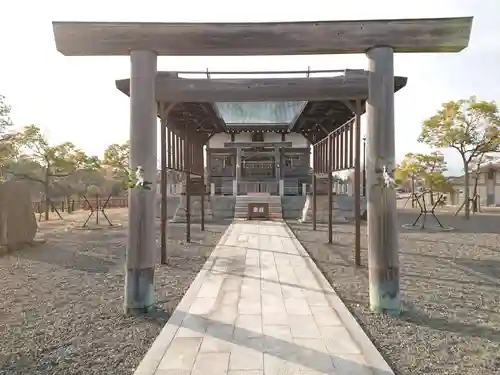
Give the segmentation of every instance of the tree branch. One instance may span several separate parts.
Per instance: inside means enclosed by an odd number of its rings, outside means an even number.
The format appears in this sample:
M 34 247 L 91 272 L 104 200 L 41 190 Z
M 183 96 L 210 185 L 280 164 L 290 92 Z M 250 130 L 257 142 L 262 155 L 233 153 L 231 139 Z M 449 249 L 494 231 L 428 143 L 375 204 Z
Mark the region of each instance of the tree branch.
M 12 171 L 8 169 L 6 169 L 8 173 L 10 173 L 19 178 L 20 178 L 44 184 L 44 181 L 38 178 L 25 173 L 15 172 Z

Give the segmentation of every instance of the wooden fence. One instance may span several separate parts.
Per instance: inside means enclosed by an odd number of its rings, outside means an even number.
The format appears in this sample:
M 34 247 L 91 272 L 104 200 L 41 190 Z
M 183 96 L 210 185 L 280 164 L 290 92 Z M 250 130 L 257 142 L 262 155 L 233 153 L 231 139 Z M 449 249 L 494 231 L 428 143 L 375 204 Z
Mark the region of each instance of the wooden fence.
M 99 197 L 99 199 L 93 198 L 87 198 L 87 201 L 83 198 L 76 200 L 52 200 L 51 210 L 53 213 L 56 209 L 61 212 L 71 212 L 77 210 L 90 210 L 90 204 L 94 210 L 98 207 L 101 209 L 107 200 L 107 197 Z M 109 199 L 106 205 L 106 209 L 117 208 L 124 208 L 128 207 L 128 197 L 113 197 Z M 32 206 L 35 212 L 35 213 L 39 213 L 44 212 L 44 202 L 32 202 Z

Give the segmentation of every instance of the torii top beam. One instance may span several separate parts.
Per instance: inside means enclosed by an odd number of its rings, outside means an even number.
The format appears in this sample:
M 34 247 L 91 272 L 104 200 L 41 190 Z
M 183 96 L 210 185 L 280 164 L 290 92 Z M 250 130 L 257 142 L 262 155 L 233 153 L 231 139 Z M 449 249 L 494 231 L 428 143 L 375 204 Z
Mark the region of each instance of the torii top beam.
M 158 55 L 181 56 L 214 56 L 340 54 L 363 53 L 375 46 L 391 46 L 396 53 L 420 52 L 458 52 L 468 46 L 473 17 L 460 18 L 406 19 L 339 21 L 257 23 L 154 23 L 120 22 L 53 22 L 53 26 L 57 50 L 67 56 L 106 56 L 129 55 L 131 50 L 146 50 L 155 51 Z

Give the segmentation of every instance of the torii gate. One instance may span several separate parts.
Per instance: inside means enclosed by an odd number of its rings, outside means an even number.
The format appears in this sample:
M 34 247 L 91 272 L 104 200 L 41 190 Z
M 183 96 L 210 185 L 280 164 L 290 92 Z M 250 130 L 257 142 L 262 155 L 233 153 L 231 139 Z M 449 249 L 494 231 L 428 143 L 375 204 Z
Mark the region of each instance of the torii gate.
M 395 190 L 383 186 L 384 171 L 391 176 L 395 165 L 394 114 L 394 80 L 393 53 L 442 52 L 459 52 L 468 46 L 472 24 L 472 17 L 456 18 L 350 21 L 291 22 L 283 23 L 151 23 L 107 22 L 53 22 L 57 50 L 67 56 L 131 56 L 130 125 L 130 167 L 142 166 L 145 171 L 145 179 L 153 182 L 152 190 L 148 192 L 129 191 L 129 217 L 125 298 L 125 312 L 148 310 L 154 304 L 155 230 L 155 208 L 157 145 L 155 83 L 158 55 L 173 56 L 216 56 L 342 54 L 365 53 L 369 61 L 369 94 L 367 104 L 368 125 L 367 164 L 367 177 L 370 304 L 374 311 L 400 312 L 398 237 Z

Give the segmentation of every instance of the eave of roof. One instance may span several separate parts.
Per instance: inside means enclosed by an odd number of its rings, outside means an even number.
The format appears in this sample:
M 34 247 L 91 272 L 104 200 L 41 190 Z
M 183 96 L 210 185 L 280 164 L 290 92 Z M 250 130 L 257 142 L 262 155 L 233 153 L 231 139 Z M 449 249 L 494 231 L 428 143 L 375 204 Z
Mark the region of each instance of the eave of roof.
M 155 84 L 155 94 L 157 102 L 208 102 L 212 103 L 221 102 L 282 101 L 314 101 L 337 100 L 366 100 L 368 96 L 368 71 L 351 71 L 347 70 L 346 74 L 333 77 L 289 78 L 249 78 L 227 79 L 202 79 L 180 78 L 176 76 L 178 72 L 158 72 Z M 130 78 L 116 80 L 116 87 L 126 95 L 130 95 Z M 407 77 L 394 76 L 395 91 L 401 90 L 407 83 Z

